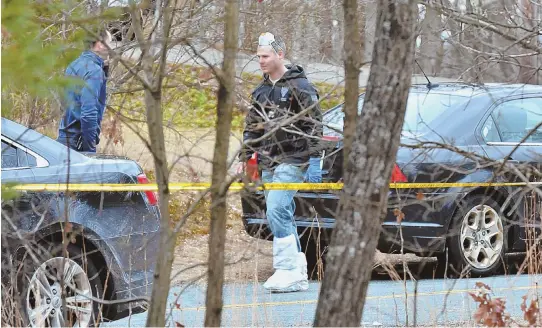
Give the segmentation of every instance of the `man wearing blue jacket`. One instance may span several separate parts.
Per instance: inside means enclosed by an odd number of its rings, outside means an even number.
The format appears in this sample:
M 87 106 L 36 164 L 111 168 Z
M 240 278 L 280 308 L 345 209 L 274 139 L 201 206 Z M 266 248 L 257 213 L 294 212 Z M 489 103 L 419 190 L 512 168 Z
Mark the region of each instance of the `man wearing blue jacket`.
M 108 58 L 108 49 L 112 40 L 112 36 L 109 31 L 103 30 L 98 33 L 98 38 L 92 37 L 86 41 L 87 48 L 81 55 L 68 66 L 65 72 L 66 76 L 73 77 L 78 80 L 75 85 L 67 89 L 64 95 L 63 104 L 64 116 L 60 122 L 59 129 L 58 141 L 78 151 L 85 152 L 95 152 L 100 139 L 101 123 L 105 109 L 106 95 L 107 67 L 105 63 Z

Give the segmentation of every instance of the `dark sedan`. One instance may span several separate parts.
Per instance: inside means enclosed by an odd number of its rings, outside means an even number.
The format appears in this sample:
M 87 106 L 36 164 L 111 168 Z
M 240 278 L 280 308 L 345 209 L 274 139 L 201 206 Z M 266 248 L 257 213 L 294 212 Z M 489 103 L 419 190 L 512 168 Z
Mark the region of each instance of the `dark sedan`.
M 86 326 L 98 320 L 122 318 L 129 314 L 143 311 L 146 306 L 141 297 L 150 295 L 159 237 L 160 219 L 156 195 L 152 192 L 91 192 L 21 191 L 12 199 L 2 197 L 2 274 L 3 286 L 12 286 L 11 293 L 21 306 L 23 324 L 37 326 Z M 120 157 L 79 153 L 69 149 L 52 139 L 12 121 L 2 118 L 1 134 L 2 150 L 2 184 L 89 183 L 150 183 L 141 167 L 135 161 Z M 113 302 L 102 304 L 95 299 L 102 299 Z M 66 247 L 67 253 L 63 252 L 63 240 Z M 66 295 L 64 303 L 60 295 Z M 132 298 L 140 300 L 125 302 Z
M 428 182 L 466 182 L 477 183 L 518 181 L 518 176 L 510 169 L 511 164 L 531 181 L 539 181 L 542 164 L 542 86 L 491 84 L 477 86 L 459 83 L 448 83 L 435 86 L 413 85 L 410 90 L 401 139 L 391 182 L 423 183 Z M 503 265 L 502 259 L 507 252 L 525 252 L 528 232 L 525 228 L 528 215 L 524 212 L 525 196 L 518 188 L 503 186 L 499 187 L 452 187 L 433 189 L 393 189 L 389 191 L 388 209 L 379 238 L 378 249 L 384 253 L 407 252 L 423 256 L 437 256 L 440 265 L 446 263 L 457 272 L 467 267 L 473 275 L 495 274 Z M 296 221 L 309 264 L 309 270 L 313 270 L 319 256 L 315 250 L 324 250 L 329 241 L 335 221 L 339 193 L 330 191 L 301 191 L 296 194 Z M 325 150 L 323 162 L 323 182 L 336 182 L 342 180 L 342 131 L 344 115 L 341 105 L 327 111 L 324 116 L 324 137 L 322 143 Z M 265 204 L 262 193 L 246 193 L 242 194 L 243 220 L 246 231 L 254 237 L 272 238 L 265 217 Z M 362 112 L 364 93 L 360 97 L 358 114 Z

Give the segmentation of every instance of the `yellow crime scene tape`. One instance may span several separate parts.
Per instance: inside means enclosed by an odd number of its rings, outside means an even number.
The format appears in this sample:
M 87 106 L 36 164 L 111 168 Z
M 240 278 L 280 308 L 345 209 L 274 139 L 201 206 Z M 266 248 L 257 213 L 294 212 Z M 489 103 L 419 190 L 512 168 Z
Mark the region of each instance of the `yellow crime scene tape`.
M 115 184 L 77 183 L 69 184 L 61 183 L 59 184 L 22 184 L 14 185 L 13 189 L 19 191 L 89 191 L 111 192 L 132 191 L 158 191 L 158 186 L 156 183 L 142 184 Z M 340 190 L 344 188 L 344 183 L 263 183 L 259 184 L 255 183 L 231 183 L 228 189 L 231 191 L 252 190 Z M 490 182 L 484 183 L 476 182 L 466 183 L 390 183 L 390 189 L 428 189 L 478 187 L 506 187 L 535 186 L 541 186 L 542 182 Z M 211 183 L 168 183 L 169 191 L 197 191 L 206 190 L 211 187 Z

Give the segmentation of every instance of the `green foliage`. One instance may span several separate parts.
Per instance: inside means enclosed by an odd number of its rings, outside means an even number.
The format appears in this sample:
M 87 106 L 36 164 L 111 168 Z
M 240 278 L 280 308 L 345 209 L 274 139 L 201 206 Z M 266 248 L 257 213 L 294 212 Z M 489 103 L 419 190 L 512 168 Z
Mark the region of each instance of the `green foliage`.
M 216 123 L 216 94 L 217 84 L 215 80 L 211 79 L 212 73 L 204 67 L 195 67 L 182 65 L 170 66 L 171 72 L 164 80 L 162 107 L 165 123 L 178 128 L 213 128 Z M 144 91 L 124 92 L 113 95 L 110 101 L 110 105 L 127 117 L 141 121 L 145 121 Z M 243 101 L 249 99 L 251 92 L 261 82 L 261 75 L 244 73 L 236 86 L 239 96 L 233 113 L 232 128 L 235 132 L 243 129 L 246 104 L 242 105 Z M 314 83 L 320 94 L 321 108 L 325 111 L 342 102 L 344 87 L 322 82 Z M 135 87 L 135 83 L 126 85 L 122 88 L 128 90 Z M 120 68 L 115 74 L 121 76 L 125 71 Z
M 41 21 L 47 18 L 47 16 L 38 16 L 38 11 L 49 6 L 49 11 L 54 10 L 56 3 L 47 4 L 35 2 L 31 0 L 20 0 L 14 1 L 2 0 L 2 69 L 1 76 L 3 81 L 2 86 L 2 116 L 18 121 L 31 122 L 50 122 L 53 105 L 52 92 L 58 92 L 67 84 L 67 80 L 60 74 L 55 74 L 62 70 L 67 63 L 74 58 L 74 51 L 69 46 L 72 39 L 48 38 Z M 55 25 L 50 23 L 51 28 L 47 32 L 52 33 Z
M 314 84 L 318 90 L 320 97 L 321 103 L 320 101 L 320 106 L 324 112 L 330 109 L 343 102 L 344 102 L 344 87 L 335 85 L 329 83 L 321 82 L 316 82 Z
M 18 192 L 13 188 L 14 186 L 14 184 L 8 183 L 6 184 L 2 183 L 1 188 L 2 202 L 9 201 L 9 200 L 17 198 L 18 194 Z
M 2 83 L 2 88 L 8 88 L 12 90 L 24 90 L 34 97 L 44 97 L 49 95 L 52 89 L 65 85 L 67 81 L 61 76 L 53 74 L 64 68 L 67 63 L 74 58 L 74 50 L 69 47 L 70 39 L 64 40 L 60 39 L 45 41 L 43 37 L 42 25 L 37 18 L 37 10 L 41 7 L 32 0 L 22 0 L 12 1 L 2 0 L 2 32 L 3 36 L 2 55 L 2 78 L 6 83 Z

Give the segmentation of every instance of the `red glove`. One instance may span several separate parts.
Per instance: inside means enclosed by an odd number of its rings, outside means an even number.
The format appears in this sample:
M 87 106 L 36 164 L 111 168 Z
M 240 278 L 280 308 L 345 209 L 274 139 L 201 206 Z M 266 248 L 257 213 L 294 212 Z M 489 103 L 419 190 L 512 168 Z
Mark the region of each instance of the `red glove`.
M 249 177 L 250 181 L 256 181 L 260 179 L 259 174 L 257 159 L 257 155 L 255 152 L 250 159 L 245 163 L 245 162 L 240 163 L 240 164 L 237 168 L 237 174 L 244 174 Z

